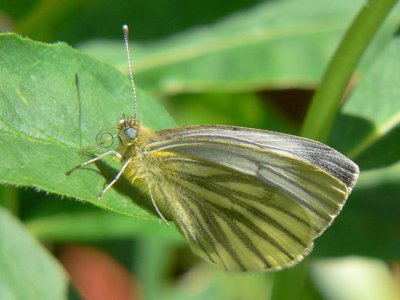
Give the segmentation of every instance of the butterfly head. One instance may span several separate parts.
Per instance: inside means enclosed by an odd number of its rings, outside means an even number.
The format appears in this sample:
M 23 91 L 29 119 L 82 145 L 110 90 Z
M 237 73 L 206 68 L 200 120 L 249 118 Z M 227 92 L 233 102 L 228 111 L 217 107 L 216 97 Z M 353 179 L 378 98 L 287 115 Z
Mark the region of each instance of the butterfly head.
M 122 118 L 118 123 L 118 136 L 122 144 L 129 144 L 135 142 L 139 135 L 139 132 L 140 124 L 136 119 L 126 118 Z

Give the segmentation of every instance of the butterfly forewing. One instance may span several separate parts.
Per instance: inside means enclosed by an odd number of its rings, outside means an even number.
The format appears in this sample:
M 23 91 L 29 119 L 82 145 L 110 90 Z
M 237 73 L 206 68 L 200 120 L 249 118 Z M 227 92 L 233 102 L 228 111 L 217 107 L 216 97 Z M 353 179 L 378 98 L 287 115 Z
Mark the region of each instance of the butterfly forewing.
M 160 140 L 145 147 L 149 153 L 148 159 L 157 161 L 157 168 L 152 170 L 146 177 L 156 202 L 176 223 L 178 227 L 189 241 L 193 250 L 208 261 L 221 265 L 228 270 L 236 271 L 280 269 L 294 264 L 310 251 L 313 241 L 332 221 L 339 212 L 345 201 L 358 172 L 351 173 L 354 164 L 339 153 L 324 145 L 325 161 L 319 158 L 318 163 L 311 163 L 312 158 L 310 147 L 321 147 L 322 144 L 297 137 L 297 147 L 273 144 L 278 137 L 273 133 L 225 126 L 217 127 L 193 126 L 180 129 L 160 131 Z M 281 135 L 286 139 L 290 140 L 291 136 Z M 272 146 L 266 142 L 272 139 Z
M 190 126 L 164 130 L 158 133 L 163 137 L 163 143 L 159 143 L 154 147 L 160 149 L 165 143 L 165 147 L 171 147 L 171 142 L 174 144 L 184 144 L 190 141 L 205 141 L 226 142 L 235 145 L 250 147 L 254 149 L 261 149 L 277 155 L 283 155 L 298 160 L 306 161 L 318 167 L 336 177 L 346 185 L 350 191 L 358 177 L 359 170 L 357 165 L 349 159 L 340 153 L 324 144 L 304 138 L 286 134 L 262 130 L 231 126 L 215 125 L 201 126 Z

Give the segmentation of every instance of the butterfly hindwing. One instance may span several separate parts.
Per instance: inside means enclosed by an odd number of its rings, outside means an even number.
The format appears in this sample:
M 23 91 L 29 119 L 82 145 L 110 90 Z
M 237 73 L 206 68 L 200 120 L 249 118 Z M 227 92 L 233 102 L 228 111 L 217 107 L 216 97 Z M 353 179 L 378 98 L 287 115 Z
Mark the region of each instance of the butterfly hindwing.
M 259 180 L 247 175 L 204 161 L 172 156 L 163 160 L 163 173 L 152 179 L 152 192 L 157 204 L 167 209 L 180 230 L 188 240 L 193 250 L 202 257 L 211 262 L 223 266 L 226 270 L 235 271 L 275 269 L 296 263 L 311 247 L 316 231 L 311 225 L 309 213 L 299 204 L 290 200 L 276 188 L 267 186 Z

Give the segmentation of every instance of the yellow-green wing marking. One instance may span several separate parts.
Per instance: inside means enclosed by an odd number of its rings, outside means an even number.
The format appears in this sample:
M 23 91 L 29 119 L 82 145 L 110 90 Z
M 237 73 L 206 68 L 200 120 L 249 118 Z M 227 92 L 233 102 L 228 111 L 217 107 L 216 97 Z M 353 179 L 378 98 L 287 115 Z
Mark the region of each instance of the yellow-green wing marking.
M 275 270 L 290 266 L 301 260 L 312 249 L 313 241 L 331 223 L 342 207 L 357 177 L 358 169 L 356 165 L 339 153 L 322 144 L 305 139 L 263 131 L 221 126 L 193 126 L 193 127 L 174 129 L 160 132 L 162 140 L 146 147 L 149 152 L 149 158 L 162 152 L 164 157 L 159 167 L 162 171 L 148 176 L 152 193 L 158 206 L 173 218 L 179 228 L 188 240 L 194 252 L 210 262 L 220 265 L 231 271 L 264 270 Z M 279 138 L 283 144 L 276 143 Z

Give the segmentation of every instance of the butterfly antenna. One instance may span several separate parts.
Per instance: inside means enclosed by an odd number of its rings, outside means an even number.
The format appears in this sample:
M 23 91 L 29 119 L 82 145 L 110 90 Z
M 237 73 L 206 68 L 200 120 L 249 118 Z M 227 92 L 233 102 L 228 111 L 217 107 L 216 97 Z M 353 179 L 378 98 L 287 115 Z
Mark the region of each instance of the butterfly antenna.
M 128 38 L 129 30 L 127 25 L 123 25 L 123 31 L 125 48 L 128 61 L 128 67 L 130 79 L 132 87 L 133 95 L 133 119 L 136 119 L 137 111 L 137 101 L 135 84 L 133 79 L 133 75 L 131 59 L 130 52 L 129 53 Z

